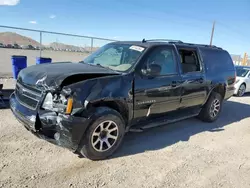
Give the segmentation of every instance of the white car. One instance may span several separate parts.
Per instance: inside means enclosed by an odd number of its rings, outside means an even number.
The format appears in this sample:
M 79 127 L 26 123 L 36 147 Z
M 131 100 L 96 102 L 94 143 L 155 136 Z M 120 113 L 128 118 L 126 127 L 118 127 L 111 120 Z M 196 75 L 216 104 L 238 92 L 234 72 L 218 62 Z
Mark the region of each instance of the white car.
M 236 79 L 235 88 L 234 94 L 238 96 L 243 96 L 246 92 L 250 92 L 250 67 L 246 66 L 235 66 L 237 75 Z

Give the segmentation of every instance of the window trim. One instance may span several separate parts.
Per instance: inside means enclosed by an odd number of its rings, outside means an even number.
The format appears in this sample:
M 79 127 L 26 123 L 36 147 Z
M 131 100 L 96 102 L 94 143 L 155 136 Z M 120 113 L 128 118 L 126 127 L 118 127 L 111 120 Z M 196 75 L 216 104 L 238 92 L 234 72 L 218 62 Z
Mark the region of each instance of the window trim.
M 155 76 L 153 77 L 156 78 L 169 77 L 173 76 L 180 75 L 179 69 L 179 65 L 178 65 L 179 60 L 178 59 L 177 60 L 178 56 L 176 49 L 174 45 L 170 45 L 164 44 L 165 45 L 158 44 L 160 45 L 151 46 L 153 47 L 148 48 L 147 52 L 145 53 L 142 59 L 140 59 L 140 63 L 139 61 L 137 68 L 136 66 L 136 72 L 140 75 L 144 77 L 145 77 L 149 78 L 150 76 L 143 75 L 141 72 L 142 68 L 145 63 L 146 60 L 153 51 L 158 48 L 164 48 L 168 49 L 173 50 L 173 57 L 174 55 L 173 59 L 175 64 L 176 72 L 174 73 L 167 74 Z
M 182 66 L 181 57 L 179 57 L 180 59 L 180 69 L 181 75 L 191 75 L 199 73 L 203 73 L 204 71 L 202 60 L 201 58 L 199 49 L 196 47 L 192 47 L 178 46 L 177 49 L 179 56 L 180 56 L 179 50 L 193 51 L 196 52 L 195 54 L 198 62 L 200 66 L 200 70 L 199 71 L 195 71 L 191 72 L 183 73 Z
M 247 74 L 248 74 L 247 78 L 250 78 L 250 69 Z

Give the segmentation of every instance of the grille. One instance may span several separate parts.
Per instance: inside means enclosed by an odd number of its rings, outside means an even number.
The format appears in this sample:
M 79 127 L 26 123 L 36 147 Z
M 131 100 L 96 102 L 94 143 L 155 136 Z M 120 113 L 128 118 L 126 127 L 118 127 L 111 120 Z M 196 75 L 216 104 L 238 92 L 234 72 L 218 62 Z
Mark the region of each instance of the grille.
M 15 93 L 17 98 L 20 103 L 28 108 L 33 109 L 33 110 L 37 109 L 38 104 L 41 99 L 42 95 L 42 92 L 36 89 L 32 89 L 31 87 L 28 87 L 19 83 L 17 83 Z

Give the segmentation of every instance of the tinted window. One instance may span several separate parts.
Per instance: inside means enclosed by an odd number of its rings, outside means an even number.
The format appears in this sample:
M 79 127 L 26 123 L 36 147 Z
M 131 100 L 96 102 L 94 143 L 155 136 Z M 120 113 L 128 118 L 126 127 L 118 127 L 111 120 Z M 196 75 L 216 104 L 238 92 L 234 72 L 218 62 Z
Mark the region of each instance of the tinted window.
M 161 71 L 160 75 L 164 75 L 175 74 L 177 73 L 176 69 L 176 65 L 174 57 L 174 51 L 172 48 L 168 47 L 158 47 L 151 51 L 150 53 L 146 59 L 143 69 L 149 66 L 151 64 L 157 64 L 161 66 Z
M 236 70 L 237 76 L 242 77 L 244 77 L 248 74 L 249 70 L 242 68 L 237 67 Z
M 212 49 L 207 49 L 203 48 L 202 50 L 201 48 L 202 54 L 202 56 L 205 63 L 205 65 L 208 71 L 216 71 L 216 72 L 225 70 L 234 70 L 234 65 L 232 61 L 231 57 L 228 53 L 228 52 L 222 50 Z

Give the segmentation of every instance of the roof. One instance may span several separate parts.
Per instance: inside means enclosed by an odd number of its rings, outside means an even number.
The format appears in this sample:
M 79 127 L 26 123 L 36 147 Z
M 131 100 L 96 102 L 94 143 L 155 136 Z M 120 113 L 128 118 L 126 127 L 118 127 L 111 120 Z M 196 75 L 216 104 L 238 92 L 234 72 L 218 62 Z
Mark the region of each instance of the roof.
M 162 43 L 164 42 L 149 42 L 135 41 L 116 41 L 118 42 L 113 42 L 111 43 L 125 44 L 136 45 L 144 47 L 148 47 L 161 44 L 163 43 L 164 44 L 168 44 L 166 42 Z
M 147 40 L 143 39 L 142 41 L 120 41 L 112 42 L 112 43 L 136 45 L 147 48 L 148 47 L 149 47 L 157 45 L 171 45 L 182 46 L 191 47 L 189 46 L 196 47 L 201 47 L 217 49 L 222 49 L 222 48 L 215 46 L 211 46 L 207 44 L 202 44 L 190 43 L 186 43 L 179 40 L 163 39 L 159 39 Z

